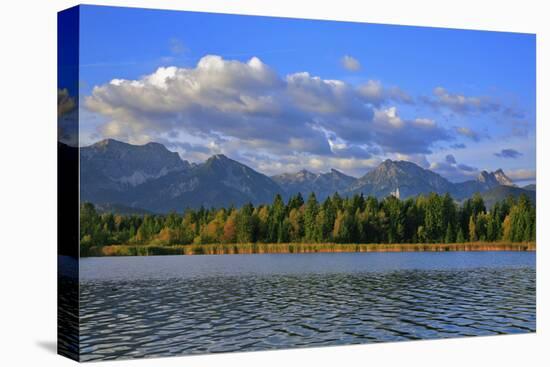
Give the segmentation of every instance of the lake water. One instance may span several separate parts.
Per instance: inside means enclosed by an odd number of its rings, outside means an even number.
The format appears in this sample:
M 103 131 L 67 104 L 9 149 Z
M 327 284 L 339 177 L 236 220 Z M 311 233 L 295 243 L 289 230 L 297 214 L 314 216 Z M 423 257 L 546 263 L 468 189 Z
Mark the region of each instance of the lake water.
M 80 260 L 80 330 L 81 356 L 83 361 L 125 358 L 318 346 L 532 332 L 536 329 L 535 252 L 413 252 L 407 253 L 350 253 L 131 257 L 87 258 Z

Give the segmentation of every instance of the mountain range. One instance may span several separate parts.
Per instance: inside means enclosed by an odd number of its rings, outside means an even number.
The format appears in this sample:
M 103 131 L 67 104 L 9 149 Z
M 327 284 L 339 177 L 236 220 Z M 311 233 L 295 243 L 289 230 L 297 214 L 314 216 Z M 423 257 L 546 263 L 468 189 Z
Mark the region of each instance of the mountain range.
M 106 139 L 89 146 L 80 148 L 80 169 L 81 201 L 88 201 L 114 211 L 122 207 L 126 213 L 133 208 L 137 211 L 163 213 L 174 211 L 180 212 L 187 208 L 240 206 L 249 202 L 256 204 L 271 202 L 276 194 L 281 194 L 285 199 L 299 192 L 305 197 L 313 191 L 320 201 L 336 192 L 343 196 L 361 193 L 382 198 L 391 194 L 402 199 L 432 192 L 440 194 L 450 193 L 457 202 L 470 197 L 477 192 L 482 193 L 493 203 L 510 195 L 526 194 L 534 200 L 536 187 L 518 188 L 500 169 L 494 172 L 482 171 L 476 179 L 458 183 L 451 182 L 435 172 L 423 168 L 411 162 L 386 160 L 358 179 L 333 169 L 329 172 L 317 174 L 304 170 L 294 173 L 285 173 L 270 177 L 221 154 L 215 155 L 199 165 L 181 159 L 178 153 L 169 151 L 163 144 L 151 143 L 143 145 L 133 145 L 110 139 Z
M 294 195 L 298 193 L 305 195 L 314 191 L 318 199 L 322 200 L 336 192 L 342 193 L 347 192 L 350 187 L 357 179 L 347 175 L 335 169 L 331 169 L 331 171 L 326 173 L 315 174 L 304 169 L 296 173 L 286 173 L 270 177 L 283 189 L 287 195 Z

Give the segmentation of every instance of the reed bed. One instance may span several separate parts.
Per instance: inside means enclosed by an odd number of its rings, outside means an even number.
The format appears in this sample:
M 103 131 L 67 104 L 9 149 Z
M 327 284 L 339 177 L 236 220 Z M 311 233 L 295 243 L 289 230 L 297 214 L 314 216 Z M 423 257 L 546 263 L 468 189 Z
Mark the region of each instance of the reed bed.
M 536 251 L 536 242 L 515 243 L 503 242 L 469 242 L 467 243 L 455 243 L 449 244 L 445 243 L 425 244 L 349 244 L 327 243 L 316 244 L 298 243 L 256 243 L 234 244 L 211 244 L 189 245 L 112 245 L 96 248 L 90 248 L 91 256 L 143 256 L 166 255 L 220 255 L 243 254 L 326 253 L 365 252 L 433 252 L 456 251 Z

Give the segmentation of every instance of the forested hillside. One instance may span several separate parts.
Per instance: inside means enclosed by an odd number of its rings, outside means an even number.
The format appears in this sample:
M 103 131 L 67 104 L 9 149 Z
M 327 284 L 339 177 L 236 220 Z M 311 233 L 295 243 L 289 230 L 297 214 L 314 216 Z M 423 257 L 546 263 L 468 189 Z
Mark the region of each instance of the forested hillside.
M 98 214 L 93 204 L 87 203 L 81 205 L 81 255 L 85 256 L 103 246 L 123 244 L 168 246 L 194 244 L 285 243 L 454 243 L 482 241 L 488 242 L 499 241 L 520 242 L 535 241 L 535 207 L 528 197 L 523 195 L 516 199 L 512 197 L 496 203 L 488 211 L 481 196 L 476 195 L 459 206 L 449 195 L 434 194 L 401 200 L 391 196 L 381 200 L 359 195 L 343 199 L 337 193 L 320 203 L 312 193 L 305 202 L 300 193 L 285 202 L 278 194 L 270 205 L 255 206 L 248 204 L 238 209 L 232 208 L 188 210 L 183 214 L 172 213 L 165 215 L 114 215 L 110 213 Z

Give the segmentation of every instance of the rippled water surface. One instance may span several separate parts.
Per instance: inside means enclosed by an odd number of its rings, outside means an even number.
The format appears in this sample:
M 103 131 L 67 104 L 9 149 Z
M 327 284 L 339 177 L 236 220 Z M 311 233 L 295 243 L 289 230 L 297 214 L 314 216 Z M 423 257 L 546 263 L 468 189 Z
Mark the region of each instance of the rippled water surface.
M 81 259 L 80 276 L 80 336 L 82 360 L 110 359 L 215 352 L 246 351 L 281 348 L 346 344 L 530 332 L 535 331 L 535 254 L 523 252 L 450 252 L 446 253 L 361 253 L 327 254 L 176 256 L 107 258 Z

